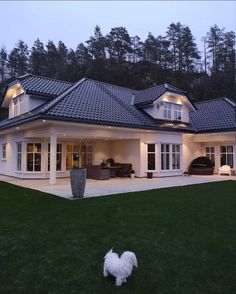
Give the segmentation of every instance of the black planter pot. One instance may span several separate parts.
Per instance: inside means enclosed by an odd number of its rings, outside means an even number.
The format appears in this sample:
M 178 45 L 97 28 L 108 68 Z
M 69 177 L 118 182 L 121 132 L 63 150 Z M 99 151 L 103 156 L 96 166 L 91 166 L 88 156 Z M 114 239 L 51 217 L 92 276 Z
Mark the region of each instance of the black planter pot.
M 86 178 L 86 169 L 84 168 L 72 168 L 70 171 L 70 179 L 72 194 L 74 198 L 83 198 L 84 194 Z
M 153 177 L 153 172 L 147 172 L 147 177 L 148 179 L 152 179 Z

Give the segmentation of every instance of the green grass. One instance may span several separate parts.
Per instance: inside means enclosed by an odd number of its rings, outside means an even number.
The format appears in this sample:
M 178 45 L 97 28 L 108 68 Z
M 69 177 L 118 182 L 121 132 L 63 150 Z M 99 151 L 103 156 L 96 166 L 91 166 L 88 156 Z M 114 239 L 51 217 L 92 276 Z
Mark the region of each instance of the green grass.
M 149 191 L 74 201 L 70 201 L 35 191 L 0 182 L 0 293 L 43 293 L 60 293 L 98 294 L 115 293 L 196 294 L 230 294 L 235 293 L 236 223 L 236 181 L 223 182 Z M 133 250 L 137 255 L 139 266 L 125 284 L 120 288 L 116 288 L 113 278 L 102 277 L 103 256 L 112 246 L 118 254 L 125 250 Z

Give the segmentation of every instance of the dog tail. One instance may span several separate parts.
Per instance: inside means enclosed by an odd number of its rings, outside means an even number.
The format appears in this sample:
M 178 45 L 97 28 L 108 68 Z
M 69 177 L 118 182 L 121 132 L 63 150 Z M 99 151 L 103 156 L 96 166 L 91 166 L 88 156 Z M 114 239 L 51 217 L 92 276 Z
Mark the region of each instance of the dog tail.
M 105 260 L 107 256 L 107 255 L 113 253 L 113 246 L 106 254 L 104 257 Z

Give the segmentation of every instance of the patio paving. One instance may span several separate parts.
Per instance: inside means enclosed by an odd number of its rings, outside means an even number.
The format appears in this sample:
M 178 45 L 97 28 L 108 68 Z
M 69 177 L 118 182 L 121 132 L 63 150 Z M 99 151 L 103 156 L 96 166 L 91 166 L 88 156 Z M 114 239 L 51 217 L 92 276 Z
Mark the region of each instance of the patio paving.
M 184 176 L 168 177 L 148 179 L 146 178 L 137 178 L 133 179 L 127 178 L 112 178 L 108 180 L 95 180 L 87 179 L 86 184 L 85 193 L 84 197 L 86 198 L 131 192 L 171 187 L 205 183 L 210 182 L 215 182 L 227 180 L 236 180 L 236 176 L 222 176 L 214 175 L 212 176 Z M 0 175 L 0 181 L 4 181 L 20 186 L 33 189 L 52 194 L 65 198 L 69 199 L 73 199 L 70 184 L 69 178 L 57 179 L 57 183 L 54 185 L 50 185 L 48 179 L 42 179 L 38 180 L 32 179 L 19 179 Z

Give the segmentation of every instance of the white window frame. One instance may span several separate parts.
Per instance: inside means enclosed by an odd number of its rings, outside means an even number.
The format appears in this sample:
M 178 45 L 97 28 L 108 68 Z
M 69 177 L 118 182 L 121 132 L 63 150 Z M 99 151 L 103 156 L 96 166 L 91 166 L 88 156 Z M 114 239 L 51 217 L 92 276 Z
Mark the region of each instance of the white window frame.
M 179 144 L 171 144 L 171 155 L 172 163 L 171 161 L 172 170 L 180 170 L 181 164 L 181 145 Z M 179 164 L 179 167 L 177 168 L 174 167 L 174 156 L 177 156 Z M 179 151 L 175 150 L 177 149 L 174 150 L 173 146 L 178 147 L 179 147 Z
M 175 120 L 182 121 L 182 105 L 180 104 L 175 103 L 171 102 L 163 101 L 163 119 L 168 120 Z
M 172 103 L 164 101 L 163 108 L 163 118 L 167 120 L 171 120 L 172 118 Z M 167 113 L 167 118 L 166 116 Z
M 224 164 L 221 164 L 221 155 L 224 154 L 226 155 L 226 163 L 224 165 L 229 165 L 228 160 L 228 156 L 231 155 L 232 155 L 232 164 L 231 169 L 235 168 L 234 167 L 234 159 L 235 161 L 234 154 L 234 146 L 232 145 L 221 145 L 220 148 L 220 166 L 221 166 Z M 226 148 L 226 152 L 221 152 L 221 147 L 225 147 Z M 232 152 L 228 152 L 227 147 L 232 147 Z
M 42 165 L 43 159 L 42 155 L 43 157 L 43 152 L 42 147 L 43 149 L 43 143 L 41 142 L 27 142 L 26 145 L 26 159 L 25 157 L 26 163 L 26 172 L 29 173 L 42 173 Z M 28 144 L 33 144 L 34 147 L 36 143 L 41 145 L 41 152 L 29 152 L 27 151 L 28 147 Z M 41 155 L 40 171 L 35 171 L 35 155 L 36 153 L 40 153 Z M 33 155 L 33 171 L 28 171 L 27 166 L 27 162 L 28 154 L 29 154 L 32 153 Z
M 16 171 L 18 172 L 22 172 L 22 149 L 23 147 L 22 142 L 16 142 L 16 156 L 17 154 L 16 163 Z M 20 152 L 19 149 L 19 148 L 17 147 L 21 146 L 20 148 Z
M 170 169 L 171 164 L 170 159 L 171 156 L 169 155 L 171 154 L 170 149 L 170 145 L 172 144 L 166 143 L 161 143 L 160 146 L 160 154 L 161 158 L 160 163 L 160 170 L 163 171 L 169 171 Z M 166 157 L 164 157 L 165 159 L 165 161 L 163 161 L 164 168 L 162 168 L 162 155 Z M 167 164 L 167 156 L 168 154 L 169 162 L 169 168 L 166 168 Z M 169 146 L 169 150 L 167 153 L 166 148 L 167 144 Z M 165 145 L 165 148 L 163 148 L 164 150 L 162 151 L 162 144 L 163 146 L 164 147 Z
M 172 104 L 174 105 L 173 110 L 173 119 L 176 120 L 181 121 L 182 119 L 182 105 L 178 104 Z
M 205 149 L 205 156 L 211 160 L 213 164 L 214 167 L 215 165 L 215 150 L 216 150 L 215 146 L 206 146 Z
M 160 172 L 174 172 L 181 171 L 182 167 L 182 144 L 180 143 L 171 143 L 161 142 L 160 145 Z M 169 154 L 169 169 L 162 169 L 162 154 Z M 179 168 L 177 169 L 173 168 L 173 156 L 174 154 L 178 154 L 179 158 Z M 166 147 L 164 151 L 162 151 L 162 145 L 169 145 L 169 152 L 166 152 Z M 179 147 L 179 152 L 173 152 L 173 145 L 178 145 Z M 166 164 L 165 165 L 166 167 Z
M 3 143 L 2 146 L 2 160 L 5 161 L 6 161 L 7 157 L 7 150 L 6 146 L 7 148 L 7 143 Z
M 147 172 L 156 172 L 157 170 L 157 148 L 156 143 L 147 143 L 146 146 L 146 152 L 147 156 L 146 161 L 146 166 Z M 154 154 L 155 162 L 155 169 L 152 170 L 148 169 L 148 155 L 150 154 Z M 155 147 L 154 151 L 148 151 L 148 145 L 154 145 L 154 149 Z

